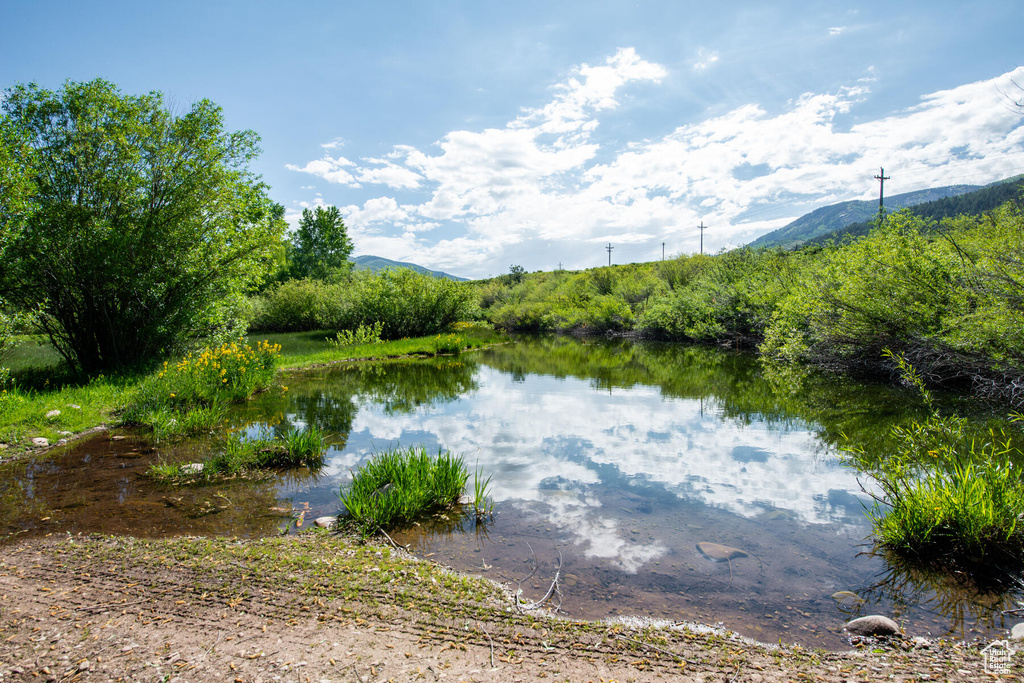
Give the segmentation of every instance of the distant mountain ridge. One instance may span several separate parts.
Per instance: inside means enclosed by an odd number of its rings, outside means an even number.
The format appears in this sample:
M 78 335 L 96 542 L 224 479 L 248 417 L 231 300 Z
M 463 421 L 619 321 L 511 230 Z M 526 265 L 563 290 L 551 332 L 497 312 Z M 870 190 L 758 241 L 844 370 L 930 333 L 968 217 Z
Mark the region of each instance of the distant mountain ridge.
M 961 215 L 976 216 L 992 210 L 1011 200 L 1019 198 L 1024 187 L 1024 176 L 1015 176 L 985 186 L 974 191 L 912 206 L 910 211 L 926 221 L 940 221 L 945 218 Z M 873 219 L 851 224 L 831 233 L 807 240 L 806 245 L 823 244 L 831 240 L 860 237 L 868 234 L 874 225 Z
M 431 270 L 413 263 L 396 261 L 373 255 L 364 255 L 353 258 L 354 270 L 369 270 L 375 272 L 392 268 L 408 268 L 417 272 L 435 277 L 448 279 L 456 281 L 467 281 L 467 278 L 455 276 L 442 271 Z
M 878 202 L 874 200 L 853 200 L 819 208 L 776 230 L 763 235 L 747 245 L 754 248 L 767 247 L 793 248 L 815 239 L 843 229 L 849 225 L 872 220 L 878 213 Z M 894 211 L 902 208 L 964 194 L 982 189 L 980 185 L 951 185 L 895 195 L 885 198 L 884 204 L 887 211 Z

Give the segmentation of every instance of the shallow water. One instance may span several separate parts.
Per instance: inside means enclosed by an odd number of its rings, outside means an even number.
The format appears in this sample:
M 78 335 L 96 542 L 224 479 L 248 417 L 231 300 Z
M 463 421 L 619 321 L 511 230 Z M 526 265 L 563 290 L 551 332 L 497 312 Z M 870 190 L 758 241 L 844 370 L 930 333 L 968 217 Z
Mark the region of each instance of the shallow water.
M 998 610 L 1014 606 L 1011 595 L 982 595 L 893 567 L 868 552 L 870 527 L 864 513 L 870 483 L 838 458 L 841 431 L 869 450 L 891 422 L 915 408 L 904 393 L 881 388 L 765 375 L 749 357 L 703 349 L 547 338 L 453 358 L 321 369 L 288 376 L 288 391 L 272 391 L 235 413 L 232 426 L 257 431 L 315 424 L 334 442 L 322 472 L 293 471 L 263 482 L 237 481 L 205 488 L 157 487 L 142 475 L 153 457 L 193 462 L 214 442 L 153 447 L 132 437 L 115 441 L 106 436 L 82 443 L 50 461 L 9 467 L 0 497 L 0 510 L 11 534 L 96 531 L 142 535 L 215 534 L 258 536 L 281 533 L 338 510 L 338 491 L 354 468 L 377 451 L 396 444 L 450 449 L 491 478 L 494 518 L 480 526 L 465 518 L 391 534 L 420 555 L 522 588 L 525 600 L 538 600 L 547 590 L 560 561 L 561 611 L 578 619 L 633 614 L 676 620 L 719 623 L 755 639 L 842 648 L 839 627 L 851 617 L 880 612 L 903 621 L 913 635 L 997 635 L 1005 627 Z M 697 543 L 718 543 L 743 552 L 716 563 L 697 550 Z

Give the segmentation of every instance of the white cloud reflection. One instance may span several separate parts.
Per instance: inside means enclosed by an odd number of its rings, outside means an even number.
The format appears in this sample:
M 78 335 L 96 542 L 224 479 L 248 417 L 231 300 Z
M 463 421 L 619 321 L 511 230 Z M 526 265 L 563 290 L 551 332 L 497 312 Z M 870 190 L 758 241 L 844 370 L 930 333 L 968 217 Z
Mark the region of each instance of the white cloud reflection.
M 697 502 L 750 518 L 777 508 L 805 524 L 829 524 L 841 530 L 864 524 L 860 507 L 830 505 L 829 498 L 852 502 L 861 492 L 855 474 L 824 452 L 816 437 L 807 430 L 756 422 L 745 424 L 721 417 L 714 405 L 690 399 L 663 398 L 657 388 L 640 386 L 628 389 L 598 390 L 585 380 L 532 376 L 515 383 L 510 376 L 481 365 L 475 378 L 479 389 L 454 402 L 420 408 L 410 414 L 389 415 L 371 405 L 360 410 L 353 423 L 352 438 L 372 440 L 379 449 L 390 443 L 430 442 L 464 455 L 468 465 L 491 475 L 494 500 L 542 510 L 547 522 L 571 537 L 588 557 L 603 558 L 623 571 L 634 572 L 645 563 L 669 551 L 658 539 L 643 544 L 627 537 L 615 512 L 602 507 L 601 495 L 630 484 L 659 485 L 682 500 Z

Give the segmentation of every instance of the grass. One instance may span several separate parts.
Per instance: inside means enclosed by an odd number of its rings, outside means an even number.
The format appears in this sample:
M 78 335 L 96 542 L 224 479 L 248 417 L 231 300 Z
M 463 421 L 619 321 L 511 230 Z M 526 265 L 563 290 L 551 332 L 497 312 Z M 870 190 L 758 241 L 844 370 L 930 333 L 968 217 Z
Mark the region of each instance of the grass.
M 422 448 L 411 447 L 406 449 L 395 448 L 376 454 L 354 474 L 351 484 L 341 490 L 341 501 L 346 511 L 346 521 L 367 536 L 379 530 L 388 530 L 410 524 L 418 519 L 456 507 L 465 489 L 469 475 L 462 458 L 447 451 L 439 451 L 435 457 Z M 478 478 L 478 496 L 482 502 L 485 496 L 486 483 L 481 485 Z
M 262 359 L 259 363 L 243 363 L 244 358 L 224 358 L 232 354 L 230 346 L 224 353 L 212 348 L 209 355 L 199 353 L 147 376 L 131 375 L 82 379 L 64 376 L 53 348 L 37 337 L 15 350 L 9 363 L 14 369 L 14 385 L 0 390 L 0 443 L 26 450 L 32 437 L 44 437 L 53 442 L 69 433 L 78 433 L 100 425 L 122 422 L 151 425 L 157 438 L 175 438 L 214 430 L 221 422 L 221 405 L 273 383 L 274 376 Z M 321 332 L 253 335 L 235 345 L 240 348 L 278 347 L 276 367 L 291 368 L 350 360 L 380 360 L 410 356 L 437 355 L 436 336 L 335 347 L 330 342 L 335 332 Z M 482 324 L 458 323 L 452 329 L 460 339 L 461 351 L 505 342 L 507 337 Z M 229 383 L 212 375 L 226 369 Z M 53 409 L 62 411 L 59 416 L 46 418 Z M 225 389 L 216 391 L 211 388 L 218 383 Z
M 231 477 L 243 473 L 261 470 L 291 468 L 304 466 L 316 470 L 323 466 L 326 447 L 325 435 L 314 427 L 310 427 L 305 430 L 294 429 L 271 439 L 248 439 L 238 433 L 229 435 L 222 450 L 201 463 L 202 467 L 196 467 L 194 463 L 176 464 L 161 462 L 150 467 L 149 474 L 156 479 L 168 482 L 207 482 Z
M 995 569 L 999 565 L 1019 568 L 1024 562 L 1024 479 L 1020 465 L 1024 456 L 1005 432 L 991 430 L 984 436 L 968 434 L 967 421 L 960 417 L 939 415 L 920 377 L 902 357 L 890 354 L 908 381 L 920 390 L 932 414 L 925 420 L 894 427 L 890 435 L 892 444 L 888 457 L 866 467 L 882 490 L 869 514 L 879 543 L 884 549 L 931 563 L 951 566 Z M 855 462 L 863 467 L 868 462 L 862 450 L 851 449 Z
M 381 360 L 409 356 L 427 356 L 476 349 L 507 341 L 507 337 L 484 324 L 468 323 L 458 323 L 453 326 L 453 334 L 440 335 L 445 342 L 439 350 L 438 335 L 379 342 L 373 341 L 340 346 L 334 343 L 336 332 L 323 331 L 303 333 L 264 334 L 257 337 L 281 346 L 281 368 L 291 368 L 349 360 Z M 457 344 L 451 339 L 446 337 L 458 338 Z

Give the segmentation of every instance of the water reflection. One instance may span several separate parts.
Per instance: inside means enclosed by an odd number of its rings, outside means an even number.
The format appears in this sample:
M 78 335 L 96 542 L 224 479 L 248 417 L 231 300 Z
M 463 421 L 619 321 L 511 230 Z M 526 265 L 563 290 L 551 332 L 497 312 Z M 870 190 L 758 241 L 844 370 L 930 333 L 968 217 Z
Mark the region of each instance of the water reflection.
M 1005 628 L 997 614 L 1020 590 L 965 590 L 862 551 L 870 530 L 862 508 L 869 500 L 857 475 L 836 456 L 842 433 L 877 451 L 891 423 L 918 410 L 901 391 L 762 370 L 750 357 L 707 349 L 552 338 L 526 341 L 460 357 L 323 368 L 287 375 L 287 391 L 270 391 L 230 415 L 230 428 L 259 433 L 313 425 L 328 433 L 331 449 L 319 474 L 296 469 L 267 480 L 228 482 L 209 487 L 160 488 L 141 475 L 154 457 L 180 463 L 199 459 L 217 440 L 153 448 L 141 440 L 99 441 L 74 447 L 67 458 L 10 467 L 0 475 L 0 516 L 9 532 L 71 530 L 140 534 L 190 533 L 264 535 L 286 532 L 338 509 L 338 491 L 356 467 L 378 450 L 394 444 L 449 448 L 491 477 L 496 516 L 486 526 L 458 516 L 392 534 L 419 554 L 517 585 L 538 561 L 538 575 L 523 584 L 526 600 L 541 598 L 559 555 L 564 559 L 563 607 L 570 616 L 592 618 L 632 612 L 668 619 L 720 622 L 751 637 L 841 648 L 838 627 L 851 616 L 877 611 L 903 617 L 914 635 L 965 633 Z M 714 562 L 696 546 L 712 543 L 740 550 L 726 562 Z

